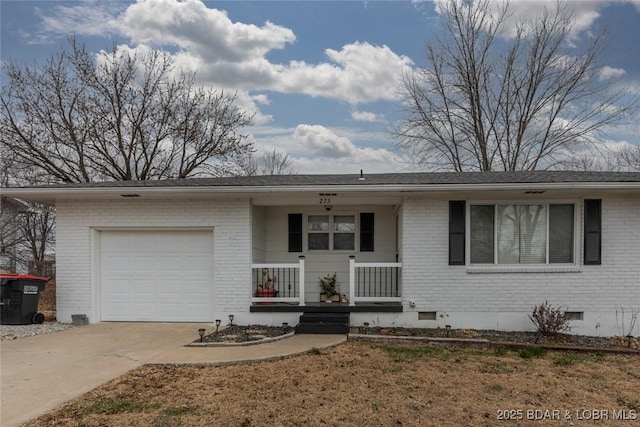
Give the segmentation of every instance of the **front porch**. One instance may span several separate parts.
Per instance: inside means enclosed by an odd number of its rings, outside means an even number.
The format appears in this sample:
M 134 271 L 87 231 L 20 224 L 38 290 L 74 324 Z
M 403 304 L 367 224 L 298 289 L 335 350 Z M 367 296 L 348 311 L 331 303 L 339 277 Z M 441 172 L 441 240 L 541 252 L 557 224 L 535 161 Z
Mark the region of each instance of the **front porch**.
M 380 313 L 399 312 L 403 312 L 403 305 L 399 302 L 359 303 L 352 305 L 345 303 L 336 303 L 312 302 L 302 306 L 297 304 L 285 303 L 272 303 L 268 304 L 262 303 L 254 303 L 250 308 L 250 312 L 255 313 L 263 313 L 267 312 L 274 313 L 337 313 L 376 312 Z
M 258 263 L 252 264 L 252 293 L 250 312 L 275 312 L 322 313 L 379 312 L 402 312 L 401 277 L 401 262 L 357 262 L 354 255 L 348 258 L 348 283 L 340 286 L 334 301 L 321 301 L 320 287 L 315 283 L 307 284 L 305 278 L 305 256 L 300 256 L 297 263 L 280 263 L 276 264 Z

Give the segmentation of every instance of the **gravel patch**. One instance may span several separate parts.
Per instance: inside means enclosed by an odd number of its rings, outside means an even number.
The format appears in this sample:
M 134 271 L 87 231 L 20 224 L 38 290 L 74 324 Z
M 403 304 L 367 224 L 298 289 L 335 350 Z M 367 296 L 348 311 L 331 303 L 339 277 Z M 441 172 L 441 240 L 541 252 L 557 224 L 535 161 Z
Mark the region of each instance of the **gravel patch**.
M 65 330 L 73 328 L 73 324 L 68 324 L 56 322 L 45 322 L 42 324 L 16 325 L 0 325 L 1 341 L 13 340 L 37 335 L 51 333 Z

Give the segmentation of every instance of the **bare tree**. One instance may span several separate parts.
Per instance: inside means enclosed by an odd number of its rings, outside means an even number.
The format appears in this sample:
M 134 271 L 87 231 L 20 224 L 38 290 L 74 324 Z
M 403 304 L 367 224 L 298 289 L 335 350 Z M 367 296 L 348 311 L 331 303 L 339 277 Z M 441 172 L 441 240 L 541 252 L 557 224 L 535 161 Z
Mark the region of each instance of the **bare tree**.
M 604 34 L 592 35 L 583 49 L 571 48 L 572 18 L 564 3 L 558 2 L 554 10 L 545 10 L 539 18 L 519 21 L 513 33 L 506 37 L 506 22 L 510 19 L 509 7 L 506 3 L 496 11 L 491 9 L 493 3 L 486 0 L 471 2 L 451 0 L 444 7 L 444 36 L 427 45 L 427 67 L 417 69 L 413 74 L 404 76 L 406 119 L 402 127 L 396 132 L 400 145 L 412 153 L 414 162 L 423 167 L 459 171 L 526 170 L 554 168 L 569 156 L 574 148 L 597 143 L 599 134 L 609 126 L 621 122 L 637 105 L 637 100 L 627 101 L 624 88 L 617 87 L 615 79 L 601 79 L 602 68 L 597 61 L 603 50 Z
M 26 271 L 32 274 L 45 275 L 52 274 L 47 267 L 47 258 L 53 254 L 55 238 L 55 209 L 50 206 L 0 196 L 0 268 L 11 272 Z M 22 165 L 20 161 L 11 156 L 6 147 L 0 146 L 0 174 L 2 186 L 17 185 L 35 185 L 51 183 L 47 175 Z
M 47 259 L 47 255 L 54 252 L 55 240 L 55 211 L 52 207 L 40 204 L 31 203 L 29 212 L 25 215 L 20 215 L 18 223 L 20 232 L 25 240 L 24 251 L 18 253 L 23 263 L 28 259 L 29 273 L 43 276 L 49 274 L 46 264 Z
M 297 173 L 293 166 L 293 161 L 287 153 L 280 152 L 275 149 L 272 152 L 266 153 L 257 159 L 258 167 L 258 174 L 263 175 L 292 175 Z
M 252 150 L 241 132 L 253 119 L 235 105 L 236 96 L 199 87 L 195 83 L 194 75 L 178 72 L 168 55 L 155 50 L 135 54 L 115 48 L 94 57 L 74 39 L 70 39 L 69 48 L 49 58 L 44 65 L 23 66 L 11 61 L 6 66 L 7 84 L 3 87 L 0 107 L 1 143 L 24 165 L 46 173 L 58 182 L 87 182 L 99 180 L 143 180 L 226 174 L 228 165 Z
M 252 154 L 247 157 L 243 165 L 242 172 L 243 175 L 251 176 L 256 175 L 294 175 L 298 173 L 293 164 L 293 159 L 286 153 L 274 149 L 273 151 L 263 154 L 256 158 Z
M 640 146 L 628 146 L 621 150 L 618 154 L 617 159 L 621 167 L 628 170 L 635 171 L 640 171 Z

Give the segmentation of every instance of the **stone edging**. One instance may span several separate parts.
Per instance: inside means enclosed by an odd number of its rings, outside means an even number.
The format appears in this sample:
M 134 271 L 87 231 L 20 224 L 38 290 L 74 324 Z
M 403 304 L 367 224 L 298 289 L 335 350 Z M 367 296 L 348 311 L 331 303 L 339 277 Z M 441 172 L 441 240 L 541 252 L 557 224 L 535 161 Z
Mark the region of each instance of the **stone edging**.
M 223 366 L 244 365 L 248 365 L 285 359 L 305 354 L 312 350 L 311 348 L 303 350 L 291 352 L 291 353 L 261 357 L 250 359 L 235 360 L 221 361 L 201 362 L 151 362 L 144 363 L 143 366 L 189 366 L 202 367 Z M 318 347 L 321 350 L 325 350 L 339 345 L 347 341 L 347 337 L 346 336 L 339 341 Z
M 455 345 L 476 348 L 488 349 L 493 348 L 505 348 L 515 350 L 536 347 L 540 347 L 552 351 L 619 354 L 640 356 L 640 350 L 623 348 L 604 348 L 577 346 L 525 343 L 521 343 L 498 341 L 492 341 L 485 339 L 445 338 L 429 337 L 381 335 L 357 334 L 348 334 L 348 340 L 358 341 L 382 342 L 399 344 L 404 343 L 422 343 L 430 345 Z
M 273 337 L 269 337 L 257 340 L 242 342 L 192 342 L 184 345 L 186 347 L 239 347 L 256 345 L 261 344 L 278 341 L 284 339 L 294 336 L 295 332 L 291 332 L 286 334 Z

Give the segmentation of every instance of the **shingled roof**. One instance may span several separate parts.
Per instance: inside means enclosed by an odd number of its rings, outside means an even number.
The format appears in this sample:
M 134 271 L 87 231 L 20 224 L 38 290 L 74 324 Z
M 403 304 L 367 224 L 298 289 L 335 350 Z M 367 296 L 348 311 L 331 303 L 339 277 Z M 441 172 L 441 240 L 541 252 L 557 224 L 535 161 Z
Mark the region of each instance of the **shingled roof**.
M 196 178 L 146 181 L 114 181 L 52 185 L 39 188 L 161 188 L 184 187 L 270 187 L 285 186 L 289 187 L 346 186 L 406 186 L 452 185 L 495 184 L 517 184 L 574 183 L 629 183 L 640 182 L 640 172 L 594 172 L 572 171 L 515 171 L 513 172 L 443 172 L 364 174 L 362 180 L 360 174 L 320 175 L 292 175 L 250 176 L 211 178 Z

